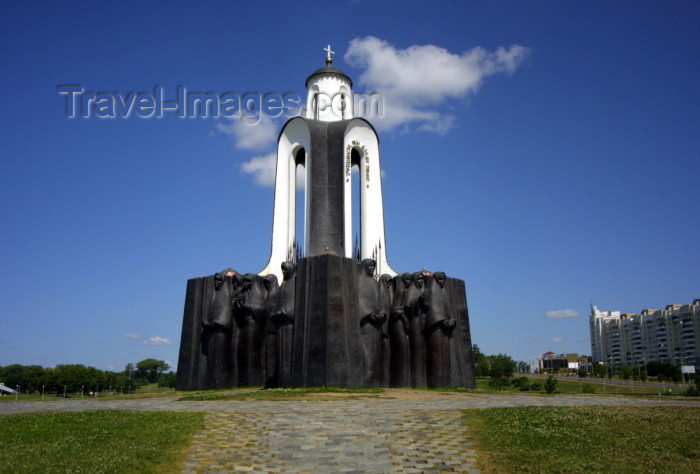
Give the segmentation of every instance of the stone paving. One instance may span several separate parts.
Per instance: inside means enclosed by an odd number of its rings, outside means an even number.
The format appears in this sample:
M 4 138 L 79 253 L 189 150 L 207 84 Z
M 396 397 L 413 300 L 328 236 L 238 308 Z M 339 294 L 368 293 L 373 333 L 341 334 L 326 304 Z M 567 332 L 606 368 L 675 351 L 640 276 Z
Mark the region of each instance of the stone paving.
M 94 399 L 0 403 L 0 414 L 62 410 L 81 410 L 206 411 L 205 429 L 196 435 L 189 449 L 184 473 L 221 472 L 441 472 L 478 472 L 476 462 L 478 455 L 470 441 L 469 428 L 462 423 L 460 410 L 493 407 L 533 406 L 636 405 L 688 405 L 682 401 L 656 401 L 618 397 L 559 396 L 551 397 L 516 395 L 442 393 L 402 390 L 388 390 L 380 396 L 339 397 L 335 399 L 270 401 L 243 400 L 204 402 L 179 402 L 174 398 L 110 401 L 99 401 Z

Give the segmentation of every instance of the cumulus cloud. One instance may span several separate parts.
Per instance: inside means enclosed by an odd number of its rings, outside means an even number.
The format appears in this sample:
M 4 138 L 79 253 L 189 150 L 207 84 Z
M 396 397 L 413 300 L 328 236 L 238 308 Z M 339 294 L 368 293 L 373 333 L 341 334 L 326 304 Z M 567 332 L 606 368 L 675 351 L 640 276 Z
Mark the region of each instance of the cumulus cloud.
M 278 127 L 275 121 L 265 114 L 261 114 L 259 118 L 256 122 L 251 122 L 240 117 L 235 117 L 224 122 L 219 122 L 216 126 L 217 130 L 231 137 L 234 141 L 236 147 L 240 149 L 251 150 L 260 150 L 272 146 L 276 141 L 278 131 Z
M 363 70 L 358 82 L 371 91 L 377 91 L 384 99 L 384 117 L 369 117 L 379 128 L 390 129 L 407 124 L 414 124 L 418 129 L 443 134 L 454 126 L 454 117 L 440 111 L 437 107 L 451 99 L 463 99 L 479 90 L 486 77 L 500 73 L 512 74 L 529 53 L 528 48 L 518 45 L 512 45 L 508 48 L 500 47 L 492 52 L 478 46 L 462 53 L 454 53 L 436 45 L 414 45 L 404 49 L 398 49 L 384 40 L 371 36 L 353 39 L 344 57 L 345 61 L 352 66 Z
M 171 344 L 171 342 L 168 338 L 164 338 L 159 336 L 155 336 L 145 340 L 144 343 L 146 345 L 166 345 Z
M 554 337 L 552 340 L 552 342 L 557 343 L 563 342 L 563 338 L 561 337 Z
M 276 153 L 273 152 L 262 156 L 255 157 L 246 162 L 244 162 L 241 166 L 242 173 L 251 174 L 255 182 L 260 185 L 270 187 L 274 186 L 276 169 Z
M 255 182 L 260 185 L 268 187 L 274 187 L 276 175 L 276 160 L 277 156 L 276 151 L 268 154 L 252 158 L 241 165 L 241 172 L 252 175 Z M 305 184 L 305 176 L 303 167 L 297 167 L 296 186 L 297 189 L 303 189 Z
M 129 333 L 125 334 L 125 337 L 135 339 L 140 339 L 141 337 L 139 334 L 135 333 Z
M 564 309 L 562 310 L 552 310 L 545 313 L 546 317 L 555 319 L 574 318 L 579 316 L 578 312 L 572 309 Z

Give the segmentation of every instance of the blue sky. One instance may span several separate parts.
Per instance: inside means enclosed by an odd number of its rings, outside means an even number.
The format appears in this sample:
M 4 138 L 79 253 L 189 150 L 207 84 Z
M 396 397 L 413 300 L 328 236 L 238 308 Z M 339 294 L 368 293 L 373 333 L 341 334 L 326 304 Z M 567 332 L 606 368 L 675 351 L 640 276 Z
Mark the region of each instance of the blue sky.
M 161 85 L 168 99 L 174 99 L 178 84 L 199 92 L 294 92 L 304 97 L 306 76 L 323 65 L 325 44 L 337 51 L 334 64 L 353 78 L 356 90 L 377 90 L 388 97 L 387 119 L 380 128 L 388 260 L 397 271 L 440 270 L 466 281 L 473 339 L 486 354 L 505 353 L 524 361 L 546 351 L 590 353 L 587 316 L 590 302 L 602 309 L 632 312 L 700 298 L 699 195 L 700 121 L 700 3 L 686 2 L 504 2 L 299 2 L 284 4 L 263 1 L 239 3 L 139 2 L 17 2 L 6 7 L 0 20 L 2 125 L 0 129 L 0 365 L 80 363 L 114 371 L 148 357 L 177 362 L 186 281 L 231 266 L 244 273 L 261 271 L 270 254 L 273 190 L 257 172 L 273 150 L 280 120 L 244 129 L 225 118 L 180 118 L 168 112 L 161 118 L 66 118 L 66 98 L 58 93 L 58 85 L 77 84 L 92 92 L 140 93 Z

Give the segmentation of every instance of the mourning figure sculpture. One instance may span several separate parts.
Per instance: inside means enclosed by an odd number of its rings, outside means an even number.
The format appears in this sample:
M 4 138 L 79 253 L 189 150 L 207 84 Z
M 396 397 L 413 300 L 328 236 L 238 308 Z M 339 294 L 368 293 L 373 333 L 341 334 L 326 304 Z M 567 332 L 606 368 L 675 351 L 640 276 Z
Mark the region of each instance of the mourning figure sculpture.
M 426 308 L 426 317 L 425 328 L 427 381 L 428 387 L 443 387 L 450 386 L 451 367 L 450 362 L 450 344 L 456 323 L 445 288 L 446 276 L 444 272 L 435 272 L 425 280 L 426 284 L 426 290 L 424 296 L 424 301 Z
M 234 313 L 239 331 L 239 335 L 237 351 L 238 361 L 238 386 L 259 386 L 264 384 L 262 336 L 268 319 L 269 311 L 269 304 L 268 295 L 277 289 L 276 277 L 268 278 L 253 274 L 245 274 L 242 279 L 242 289 L 234 304 Z
M 359 302 L 359 321 L 361 332 L 363 350 L 366 386 L 371 387 L 379 386 L 381 382 L 381 328 L 386 316 L 382 312 L 382 307 L 379 295 L 379 286 L 374 276 L 376 262 L 371 259 L 365 259 L 360 263 L 357 279 Z
M 390 387 L 411 387 L 411 373 L 409 337 L 409 324 L 405 314 L 405 302 L 407 291 L 412 281 L 412 275 L 409 273 L 405 273 L 394 277 L 394 291 L 388 324 L 391 347 L 390 360 Z
M 390 387 L 391 370 L 391 345 L 389 331 L 389 317 L 391 310 L 394 292 L 394 282 L 392 277 L 387 274 L 382 274 L 379 278 L 379 293 L 381 309 L 383 316 L 383 321 L 381 327 L 381 359 L 380 364 L 382 369 L 381 384 L 384 387 Z
M 232 302 L 237 286 L 237 280 L 234 279 L 235 273 L 227 269 L 214 275 L 214 287 L 211 304 L 202 321 L 202 341 L 203 351 L 206 356 L 206 372 L 207 386 L 213 388 L 223 388 L 231 386 L 234 382 L 231 368 L 232 362 L 233 306 Z
M 409 335 L 410 361 L 411 387 L 422 388 L 427 387 L 426 360 L 426 348 L 423 331 L 425 327 L 426 312 L 425 310 L 424 285 L 426 272 L 413 272 L 411 283 L 408 288 L 404 300 L 404 313 L 408 322 Z
M 280 288 L 275 308 L 271 314 L 270 321 L 275 328 L 276 339 L 275 387 L 292 387 L 292 356 L 295 304 L 296 278 L 296 267 L 294 262 L 282 262 L 281 269 L 284 278 Z

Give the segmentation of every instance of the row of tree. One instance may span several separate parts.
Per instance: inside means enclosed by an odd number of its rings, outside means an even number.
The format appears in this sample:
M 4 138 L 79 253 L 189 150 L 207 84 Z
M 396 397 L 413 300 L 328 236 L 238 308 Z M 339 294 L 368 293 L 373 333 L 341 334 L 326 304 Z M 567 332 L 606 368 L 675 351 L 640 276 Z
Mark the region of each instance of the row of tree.
M 618 368 L 609 367 L 603 364 L 594 364 L 592 376 L 602 378 L 606 377 L 611 378 L 616 375 L 625 380 L 629 379 L 646 381 L 648 377 L 655 377 L 660 381 L 672 381 L 676 384 L 682 380 L 682 374 L 680 368 L 670 363 L 666 362 L 651 361 L 642 367 L 638 367 L 622 366 Z
M 510 377 L 515 373 L 530 373 L 530 366 L 525 362 L 518 362 L 514 360 L 509 356 L 504 354 L 490 355 L 484 355 L 480 350 L 478 345 L 474 344 L 472 349 L 475 366 L 475 375 L 478 377 L 490 376 L 496 378 Z
M 113 391 L 120 391 L 127 393 L 136 389 L 141 385 L 151 383 L 161 382 L 161 385 L 174 386 L 175 373 L 165 373 L 169 366 L 165 361 L 153 359 L 146 359 L 135 364 L 128 363 L 123 372 L 115 372 L 105 371 L 79 364 L 70 364 L 58 365 L 52 368 L 47 368 L 37 365 L 26 366 L 17 364 L 0 367 L 0 382 L 13 389 L 19 386 L 22 393 L 54 393 L 58 395 L 102 391 L 111 387 Z

